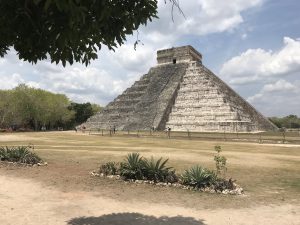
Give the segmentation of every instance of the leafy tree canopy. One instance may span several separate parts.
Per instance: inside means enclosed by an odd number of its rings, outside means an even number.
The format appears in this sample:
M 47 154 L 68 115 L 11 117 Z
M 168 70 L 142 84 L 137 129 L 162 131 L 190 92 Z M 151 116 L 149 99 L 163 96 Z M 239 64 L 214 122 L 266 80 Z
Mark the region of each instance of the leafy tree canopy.
M 126 35 L 131 34 L 138 29 L 140 25 L 146 25 L 148 21 L 152 21 L 152 19 L 157 17 L 157 0 L 141 0 L 137 1 L 133 0 L 0 0 L 0 56 L 3 57 L 12 46 L 18 54 L 20 59 L 33 63 L 50 57 L 51 62 L 62 63 L 64 67 L 68 61 L 71 65 L 74 61 L 88 65 L 90 61 L 97 58 L 97 51 L 100 50 L 102 45 L 106 45 L 111 50 L 118 46 L 123 44 L 126 39 Z M 178 6 L 177 0 L 165 0 L 173 3 L 173 5 Z
M 56 127 L 63 127 L 66 129 L 72 128 L 77 125 L 83 122 L 92 115 L 101 110 L 100 106 L 95 104 L 85 103 L 80 104 L 72 102 L 63 94 L 56 94 L 45 90 L 29 87 L 24 84 L 22 84 L 11 90 L 0 90 L 0 128 L 6 128 L 10 127 L 21 128 L 28 128 L 38 130 L 45 126 L 48 129 L 53 129 Z
M 297 117 L 297 115 L 288 115 L 288 116 L 280 118 L 276 117 L 273 117 L 269 118 L 277 127 L 282 128 L 300 128 L 300 118 Z
M 75 116 L 72 122 L 74 123 L 72 124 L 78 125 L 86 121 L 87 119 L 95 114 L 101 110 L 101 108 L 100 106 L 96 104 L 92 104 L 88 102 L 86 103 L 76 103 L 72 102 L 70 106 L 68 108 L 69 110 L 73 110 L 75 112 Z

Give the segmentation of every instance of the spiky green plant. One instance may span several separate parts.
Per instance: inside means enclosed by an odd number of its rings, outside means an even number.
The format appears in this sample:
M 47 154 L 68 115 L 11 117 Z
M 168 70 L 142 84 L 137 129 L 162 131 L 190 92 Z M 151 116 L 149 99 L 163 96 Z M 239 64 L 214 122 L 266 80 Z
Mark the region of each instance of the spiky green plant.
M 115 162 L 111 162 L 113 161 L 109 162 L 108 162 L 100 166 L 99 172 L 104 174 L 105 176 L 110 175 L 116 175 L 119 169 L 119 164 Z
M 8 151 L 8 147 L 7 146 L 5 147 L 0 147 L 0 160 L 3 161 L 7 161 L 9 158 L 8 153 L 7 149 Z
M 211 184 L 215 181 L 217 177 L 215 173 L 214 172 L 202 167 L 197 165 L 198 166 L 194 166 L 189 169 L 184 171 L 184 172 L 181 176 L 181 182 L 186 185 L 189 185 L 195 187 L 203 187 L 207 186 Z
M 142 170 L 143 160 L 139 153 L 129 153 L 126 157 L 124 161 L 124 162 L 121 163 L 120 168 L 120 175 L 122 176 L 126 179 L 143 179 L 143 175 Z
M 168 159 L 162 161 L 162 158 L 155 160 L 152 156 L 150 160 L 146 159 L 143 160 L 142 165 L 143 163 L 142 170 L 143 174 L 145 179 L 150 180 L 157 182 L 165 182 L 169 174 L 171 174 L 172 168 L 173 167 L 166 167 L 166 165 L 168 161 Z
M 0 147 L 0 160 L 3 161 L 16 162 L 30 164 L 34 164 L 38 163 L 42 161 L 40 157 L 37 154 L 30 151 L 31 148 L 28 146 L 19 146 L 13 147 L 15 146 L 9 147 L 5 146 L 7 147 Z

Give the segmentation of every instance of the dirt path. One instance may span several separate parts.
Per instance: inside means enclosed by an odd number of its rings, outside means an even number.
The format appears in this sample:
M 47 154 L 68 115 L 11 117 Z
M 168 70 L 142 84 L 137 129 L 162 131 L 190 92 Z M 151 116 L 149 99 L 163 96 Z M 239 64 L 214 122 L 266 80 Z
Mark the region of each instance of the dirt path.
M 123 224 L 134 225 L 144 224 L 145 225 L 207 225 L 216 224 L 220 225 L 239 224 L 262 224 L 295 225 L 299 224 L 300 218 L 300 206 L 287 204 L 279 206 L 262 206 L 253 208 L 211 210 L 198 210 L 173 206 L 171 203 L 165 205 L 142 202 L 133 202 L 129 200 L 126 202 L 121 202 L 113 199 L 100 196 L 93 192 L 76 191 L 68 192 L 63 192 L 57 189 L 47 189 L 39 183 L 28 179 L 17 178 L 9 176 L 0 175 L 0 208 L 1 212 L 0 217 L 0 224 L 5 225 L 61 225 L 66 224 L 75 225 L 119 225 Z

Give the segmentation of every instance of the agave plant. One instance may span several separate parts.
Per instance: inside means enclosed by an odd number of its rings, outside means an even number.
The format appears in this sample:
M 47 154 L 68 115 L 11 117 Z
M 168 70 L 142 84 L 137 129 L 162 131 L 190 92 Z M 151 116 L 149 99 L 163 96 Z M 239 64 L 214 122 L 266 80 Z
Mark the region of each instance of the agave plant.
M 0 147 L 0 159 L 1 161 L 5 161 L 8 160 L 9 156 L 8 158 L 8 154 L 7 151 L 8 147 Z
M 184 172 L 181 176 L 181 181 L 183 184 L 192 186 L 197 187 L 204 187 L 211 184 L 215 181 L 217 177 L 215 173 L 214 172 L 202 167 L 197 165 L 198 166 L 194 166 Z
M 125 161 L 120 164 L 120 175 L 124 177 L 126 179 L 143 179 L 142 167 L 143 163 L 143 159 L 140 155 L 139 153 L 131 153 L 126 156 Z
M 142 171 L 144 176 L 147 180 L 151 180 L 156 182 L 160 181 L 162 182 L 166 181 L 167 177 L 172 175 L 176 173 L 172 170 L 172 167 L 166 167 L 166 163 L 168 162 L 168 159 L 162 161 L 162 158 L 161 158 L 156 161 L 152 156 L 150 160 L 146 159 L 143 160 L 143 164 Z
M 34 164 L 38 163 L 42 161 L 40 157 L 36 154 L 30 151 L 30 147 L 26 146 L 9 147 L 5 146 L 7 147 L 1 147 L 0 150 L 0 160 L 2 161 L 17 162 L 29 164 Z

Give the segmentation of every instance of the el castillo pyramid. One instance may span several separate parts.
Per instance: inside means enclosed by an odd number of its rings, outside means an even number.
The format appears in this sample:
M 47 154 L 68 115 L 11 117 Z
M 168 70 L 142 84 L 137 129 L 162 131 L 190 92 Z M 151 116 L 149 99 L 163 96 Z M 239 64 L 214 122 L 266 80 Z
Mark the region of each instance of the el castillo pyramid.
M 84 125 L 87 129 L 112 129 L 112 126 L 118 130 L 147 130 L 151 129 L 162 130 L 169 126 L 172 131 L 185 131 L 216 132 L 248 132 L 272 130 L 276 129 L 275 125 L 268 120 L 220 79 L 202 64 L 202 55 L 190 46 L 182 46 L 184 47 L 173 48 L 157 51 L 157 66 L 150 68 L 148 73 L 143 76 L 114 100 L 105 107 L 102 111 L 88 119 Z

